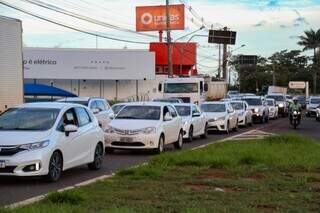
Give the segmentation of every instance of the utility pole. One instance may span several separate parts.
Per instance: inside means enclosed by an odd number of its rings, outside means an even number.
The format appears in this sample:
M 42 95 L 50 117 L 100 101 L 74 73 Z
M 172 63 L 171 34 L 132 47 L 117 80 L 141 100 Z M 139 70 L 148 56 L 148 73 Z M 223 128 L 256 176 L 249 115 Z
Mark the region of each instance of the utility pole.
M 272 73 L 273 77 L 272 75 L 273 79 L 273 86 L 277 85 L 276 84 L 275 70 L 275 66 L 276 67 L 274 63 L 273 64 L 273 75 Z
M 170 22 L 169 5 L 169 0 L 166 0 L 166 20 L 167 36 L 167 43 L 168 59 L 168 73 L 169 77 L 171 77 L 173 76 L 172 63 L 172 50 L 171 37 L 170 26 Z
M 223 61 L 222 65 L 223 73 L 223 78 L 226 82 L 227 80 L 227 44 L 223 44 Z M 223 29 L 224 31 L 228 31 L 226 30 L 229 28 L 225 27 Z
M 218 44 L 219 50 L 219 62 L 218 60 L 219 64 L 217 65 L 219 65 L 218 70 L 218 77 L 220 80 L 221 76 L 221 44 Z

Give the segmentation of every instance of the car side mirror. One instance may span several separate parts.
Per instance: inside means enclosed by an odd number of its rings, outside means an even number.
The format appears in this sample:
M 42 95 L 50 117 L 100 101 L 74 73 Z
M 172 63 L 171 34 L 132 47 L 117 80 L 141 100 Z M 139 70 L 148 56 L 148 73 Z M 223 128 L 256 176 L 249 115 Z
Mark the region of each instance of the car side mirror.
M 196 112 L 192 114 L 192 117 L 200 117 L 201 115 L 201 113 L 197 112 Z
M 94 114 L 97 114 L 101 111 L 97 108 L 93 108 L 92 110 L 91 108 L 91 112 Z
M 109 119 L 113 120 L 115 117 L 114 113 L 110 113 L 112 114 L 109 114 Z
M 160 82 L 158 86 L 158 91 L 161 92 L 162 90 L 162 84 Z
M 173 119 L 170 113 L 166 113 L 164 117 L 164 121 L 171 121 Z
M 78 131 L 78 127 L 77 126 L 72 124 L 67 124 L 69 125 L 65 125 L 63 129 L 64 133 L 65 131 L 66 136 L 70 136 L 68 135 L 73 132 L 77 132 Z

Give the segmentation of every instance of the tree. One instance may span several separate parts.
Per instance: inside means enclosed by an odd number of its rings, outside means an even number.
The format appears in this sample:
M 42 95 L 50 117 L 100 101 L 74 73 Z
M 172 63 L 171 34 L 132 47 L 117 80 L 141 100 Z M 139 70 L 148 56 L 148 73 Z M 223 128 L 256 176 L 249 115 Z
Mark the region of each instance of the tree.
M 300 40 L 298 43 L 298 45 L 303 46 L 303 49 L 304 51 L 309 50 L 313 50 L 314 54 L 313 61 L 313 69 L 314 67 L 313 76 L 313 93 L 316 94 L 317 90 L 317 76 L 319 68 L 318 64 L 319 65 L 317 57 L 317 51 L 319 47 L 320 49 L 320 29 L 316 31 L 315 31 L 312 29 L 308 30 L 310 31 L 304 31 L 305 35 L 299 36 Z

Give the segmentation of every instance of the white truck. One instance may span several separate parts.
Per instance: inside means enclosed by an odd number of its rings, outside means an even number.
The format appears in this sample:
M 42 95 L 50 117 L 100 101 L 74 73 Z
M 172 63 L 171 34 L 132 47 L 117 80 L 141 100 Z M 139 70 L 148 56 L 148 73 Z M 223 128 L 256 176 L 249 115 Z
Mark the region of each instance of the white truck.
M 2 112 L 9 108 L 22 103 L 24 99 L 23 84 L 22 44 L 22 21 L 1 16 L 0 16 L 0 112 Z
M 268 94 L 276 93 L 280 93 L 285 95 L 286 93 L 287 95 L 287 89 L 286 87 L 274 86 L 269 86 L 268 89 Z
M 204 78 L 196 77 L 171 77 L 173 78 L 168 78 L 159 84 L 158 89 L 161 92 L 163 92 L 163 98 L 178 98 L 183 100 L 183 102 L 188 103 L 192 103 L 199 104 L 205 101 L 206 97 L 205 98 L 205 93 L 208 89 L 208 85 L 204 82 Z

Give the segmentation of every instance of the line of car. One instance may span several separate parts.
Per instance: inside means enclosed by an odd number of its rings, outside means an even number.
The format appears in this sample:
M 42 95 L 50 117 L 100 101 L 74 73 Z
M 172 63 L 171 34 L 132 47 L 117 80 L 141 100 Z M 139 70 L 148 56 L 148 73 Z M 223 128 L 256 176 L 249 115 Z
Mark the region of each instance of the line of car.
M 169 100 L 158 100 L 151 102 L 136 102 L 115 104 L 111 108 L 106 100 L 99 98 L 64 98 L 56 102 L 40 103 L 28 103 L 8 110 L 0 115 L 0 175 L 13 176 L 43 176 L 50 181 L 57 181 L 64 170 L 86 164 L 93 170 L 100 169 L 103 163 L 104 153 L 110 153 L 118 149 L 135 150 L 140 149 L 151 150 L 156 153 L 164 152 L 164 145 L 173 144 L 176 149 L 181 149 L 185 140 L 190 142 L 196 137 L 206 138 L 209 131 L 213 130 L 228 133 L 232 130 L 236 131 L 239 126 L 251 126 L 255 120 L 268 123 L 269 117 L 277 118 L 275 101 L 269 100 L 273 105 L 267 106 L 268 99 L 252 95 L 242 97 L 241 100 L 228 100 L 205 102 L 199 105 Z

